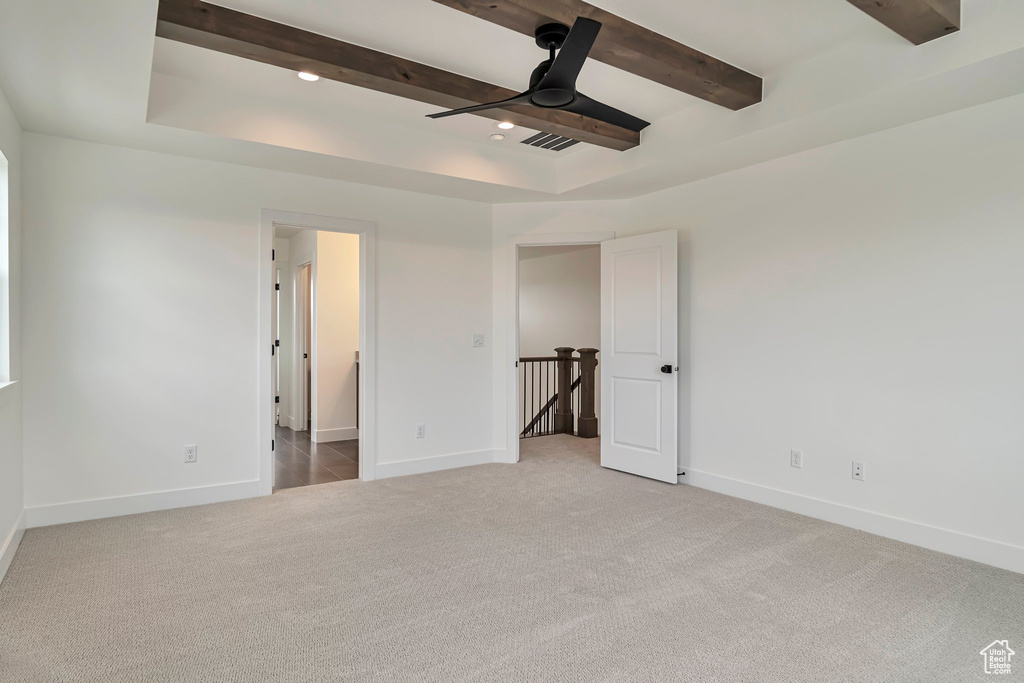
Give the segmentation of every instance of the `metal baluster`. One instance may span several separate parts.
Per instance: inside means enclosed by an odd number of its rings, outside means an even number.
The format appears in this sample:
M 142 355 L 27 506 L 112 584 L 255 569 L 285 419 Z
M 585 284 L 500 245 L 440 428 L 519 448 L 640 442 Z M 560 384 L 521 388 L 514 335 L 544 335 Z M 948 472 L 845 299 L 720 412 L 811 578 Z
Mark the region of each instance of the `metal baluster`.
M 535 415 L 535 406 L 533 403 L 534 397 L 536 390 L 536 367 L 534 367 L 531 373 L 531 384 L 532 388 L 531 393 L 531 408 L 530 412 L 531 416 Z M 535 435 L 535 426 L 531 431 L 531 436 Z M 537 364 L 532 364 L 535 366 Z
M 554 434 L 554 416 L 556 411 L 557 399 L 557 363 L 549 363 L 549 399 L 553 402 L 548 412 L 549 418 L 549 425 L 548 434 Z
M 531 387 L 530 394 L 531 402 L 529 414 L 531 415 L 531 419 L 535 412 L 534 399 L 536 384 L 535 380 L 536 370 L 536 364 L 531 362 Z M 530 436 L 534 435 L 535 428 L 531 428 Z
M 576 407 L 574 415 L 574 433 L 578 432 L 578 424 L 581 411 L 580 404 L 581 394 L 578 390 L 575 394 L 576 402 Z M 582 369 L 580 364 L 576 364 L 577 373 L 574 382 L 581 377 Z
M 558 372 L 558 363 L 553 361 L 548 363 L 548 398 L 551 402 L 551 408 L 548 409 L 548 434 L 555 434 L 555 406 L 557 402 L 554 397 L 558 395 L 558 384 L 555 378 L 555 373 Z
M 557 393 L 557 388 L 554 375 L 555 369 L 558 366 L 554 363 L 548 363 L 548 378 L 549 382 L 548 393 L 548 400 L 550 403 Z M 547 412 L 548 418 L 548 426 L 547 433 L 552 435 L 554 427 L 553 423 L 554 415 L 554 405 L 553 403 Z
M 546 403 L 547 379 L 547 363 L 542 363 L 541 382 L 541 388 L 539 398 L 539 403 L 543 411 Z M 542 415 L 540 422 L 538 424 L 540 435 L 544 435 L 546 431 L 546 410 Z
M 526 373 L 523 375 L 522 382 L 525 388 L 523 390 L 523 409 L 526 413 L 526 425 L 529 425 L 529 410 L 526 408 L 530 401 L 529 392 L 529 382 L 530 364 L 526 363 Z M 529 437 L 529 432 L 527 431 L 525 436 Z M 523 428 L 525 428 L 524 424 Z
M 522 381 L 521 388 L 523 404 L 523 417 L 524 421 L 521 428 L 521 435 L 525 436 L 524 432 L 528 422 L 526 419 L 527 394 L 526 375 L 526 369 L 529 364 L 525 362 L 521 364 L 522 375 L 521 380 Z
M 548 411 L 543 408 L 547 405 L 548 399 L 549 385 L 548 381 L 550 372 L 550 363 L 544 363 L 543 386 L 541 394 L 541 405 L 544 412 L 541 424 L 541 434 L 545 436 L 548 432 L 548 426 L 547 422 L 548 416 Z

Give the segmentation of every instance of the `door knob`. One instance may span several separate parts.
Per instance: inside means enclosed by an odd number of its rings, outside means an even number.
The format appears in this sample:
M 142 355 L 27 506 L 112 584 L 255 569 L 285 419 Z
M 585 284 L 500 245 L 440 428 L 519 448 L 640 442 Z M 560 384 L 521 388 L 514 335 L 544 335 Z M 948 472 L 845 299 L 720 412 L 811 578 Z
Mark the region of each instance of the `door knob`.
M 673 366 L 671 365 L 665 365 L 661 366 L 661 372 L 667 374 L 671 374 L 673 371 Z

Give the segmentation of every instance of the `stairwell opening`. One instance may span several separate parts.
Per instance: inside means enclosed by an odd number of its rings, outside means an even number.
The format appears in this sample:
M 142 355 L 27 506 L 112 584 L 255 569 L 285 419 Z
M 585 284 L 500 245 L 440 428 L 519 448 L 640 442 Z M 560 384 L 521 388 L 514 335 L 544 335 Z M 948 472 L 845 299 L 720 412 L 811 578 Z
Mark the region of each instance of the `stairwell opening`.
M 518 336 L 519 356 L 517 364 L 519 439 L 528 439 L 564 434 L 584 438 L 599 438 L 600 390 L 599 346 L 601 329 L 600 244 L 576 244 L 551 246 L 523 246 L 518 249 Z

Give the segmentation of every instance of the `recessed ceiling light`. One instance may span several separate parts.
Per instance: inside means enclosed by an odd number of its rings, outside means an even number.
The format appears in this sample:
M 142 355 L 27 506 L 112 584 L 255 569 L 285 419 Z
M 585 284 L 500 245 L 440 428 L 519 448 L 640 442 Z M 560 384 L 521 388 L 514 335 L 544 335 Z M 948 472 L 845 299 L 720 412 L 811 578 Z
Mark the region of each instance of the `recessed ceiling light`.
M 504 130 L 509 130 L 514 128 L 515 124 L 508 122 L 502 122 L 497 124 L 497 127 Z
M 489 136 L 491 140 L 497 141 L 501 141 L 505 139 L 505 135 L 498 133 L 496 133 Z
M 298 73 L 298 77 L 303 80 L 311 82 L 317 81 L 320 77 L 316 74 L 309 72 L 302 71 Z

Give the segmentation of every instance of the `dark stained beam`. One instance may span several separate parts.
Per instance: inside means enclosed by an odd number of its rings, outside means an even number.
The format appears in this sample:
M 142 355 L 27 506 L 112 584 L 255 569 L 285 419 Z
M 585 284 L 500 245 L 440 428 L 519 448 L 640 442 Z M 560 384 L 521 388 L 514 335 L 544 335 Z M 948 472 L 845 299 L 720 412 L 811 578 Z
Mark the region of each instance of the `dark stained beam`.
M 571 27 L 577 17 L 587 17 L 602 23 L 602 29 L 589 57 L 642 77 L 733 110 L 738 110 L 761 101 L 763 85 L 761 78 L 659 34 L 581 0 L 433 0 L 438 3 L 533 37 L 536 28 L 546 23 L 558 22 Z M 667 8 L 674 3 L 665 3 Z
M 159 0 L 156 36 L 297 71 L 310 71 L 322 77 L 450 109 L 509 98 L 518 92 L 339 40 L 197 0 Z M 479 112 L 478 116 L 511 122 L 523 127 L 553 133 L 592 144 L 621 151 L 639 146 L 640 133 L 568 112 L 525 106 L 515 107 Z
M 914 44 L 919 45 L 959 30 L 961 21 L 961 0 L 848 0 L 850 3 Z

